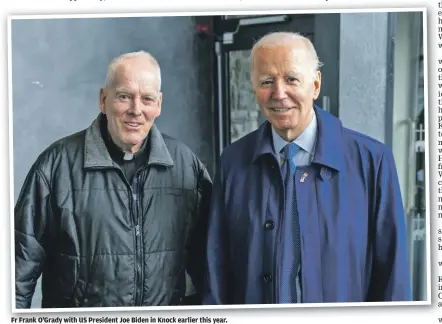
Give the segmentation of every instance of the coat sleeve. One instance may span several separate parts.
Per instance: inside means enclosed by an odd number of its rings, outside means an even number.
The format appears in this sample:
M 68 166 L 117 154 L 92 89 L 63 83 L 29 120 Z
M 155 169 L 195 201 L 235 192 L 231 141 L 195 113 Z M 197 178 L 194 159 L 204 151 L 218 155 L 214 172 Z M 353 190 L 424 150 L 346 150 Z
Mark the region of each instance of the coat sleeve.
M 228 244 L 226 222 L 224 193 L 225 189 L 223 182 L 222 166 L 215 176 L 213 187 L 209 216 L 207 251 L 207 267 L 205 293 L 203 304 L 210 305 L 230 304 L 229 286 L 227 279 L 229 276 L 227 262 L 228 250 L 229 252 Z
M 203 294 L 204 280 L 206 260 L 205 256 L 207 237 L 207 223 L 212 186 L 212 181 L 208 173 L 206 168 L 202 166 L 198 175 L 197 182 L 197 197 L 196 208 L 197 214 L 195 218 L 195 225 L 190 237 L 187 249 L 188 251 L 188 261 L 187 272 L 191 279 L 196 292 L 195 296 L 191 296 L 192 301 L 191 304 L 201 304 Z
M 32 299 L 35 289 L 36 283 L 41 274 L 46 255 L 44 243 L 45 236 L 45 232 L 48 216 L 51 212 L 50 195 L 49 186 L 42 173 L 34 166 L 27 175 L 16 204 L 14 212 L 15 256 L 15 281 L 16 309 L 30 308 Z
M 397 173 L 393 155 L 391 150 L 387 149 L 382 158 L 379 168 L 376 185 L 376 206 L 374 242 L 374 257 L 372 267 L 372 274 L 368 296 L 369 301 L 411 301 L 411 287 L 409 269 L 405 216 Z

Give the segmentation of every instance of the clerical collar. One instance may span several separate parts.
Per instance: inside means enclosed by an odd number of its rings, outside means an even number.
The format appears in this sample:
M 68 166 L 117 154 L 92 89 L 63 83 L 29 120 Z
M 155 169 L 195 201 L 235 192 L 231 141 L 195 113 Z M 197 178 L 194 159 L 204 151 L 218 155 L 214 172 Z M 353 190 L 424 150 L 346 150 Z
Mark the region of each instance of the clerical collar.
M 124 153 L 123 160 L 128 161 L 133 160 L 134 156 L 134 154 L 130 153 Z
M 111 137 L 107 128 L 107 119 L 103 118 L 101 130 L 102 136 L 104 140 L 112 159 L 122 162 L 122 161 L 127 162 L 132 161 L 136 158 L 143 154 L 145 151 L 149 135 L 145 138 L 139 150 L 135 153 L 126 153 L 121 150 L 114 142 Z

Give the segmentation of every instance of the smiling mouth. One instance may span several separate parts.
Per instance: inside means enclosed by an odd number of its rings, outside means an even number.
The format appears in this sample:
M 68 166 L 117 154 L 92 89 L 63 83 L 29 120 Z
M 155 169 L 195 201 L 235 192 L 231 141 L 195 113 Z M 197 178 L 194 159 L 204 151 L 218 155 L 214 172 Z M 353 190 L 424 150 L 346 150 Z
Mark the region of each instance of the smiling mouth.
M 133 128 L 139 127 L 141 124 L 139 123 L 125 122 L 126 125 Z
M 268 108 L 272 111 L 280 113 L 282 112 L 286 112 L 292 109 L 293 108 Z

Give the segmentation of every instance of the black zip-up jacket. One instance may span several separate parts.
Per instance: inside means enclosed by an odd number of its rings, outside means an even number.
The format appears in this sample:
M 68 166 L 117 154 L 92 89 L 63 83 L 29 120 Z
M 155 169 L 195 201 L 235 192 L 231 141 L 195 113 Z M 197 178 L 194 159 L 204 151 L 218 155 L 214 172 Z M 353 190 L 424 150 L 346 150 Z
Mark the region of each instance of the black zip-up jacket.
M 37 159 L 26 178 L 15 208 L 15 276 L 16 308 L 29 308 L 38 278 L 42 273 L 42 308 L 101 307 L 166 305 L 179 305 L 186 293 L 186 272 L 188 273 L 197 292 L 202 293 L 204 276 L 207 214 L 210 198 L 212 183 L 205 167 L 189 148 L 177 141 L 161 134 L 154 124 L 151 129 L 148 143 L 149 156 L 146 162 L 133 177 L 132 183 L 128 182 L 119 166 L 111 159 L 100 132 L 101 114 L 87 129 L 57 141 L 45 150 Z

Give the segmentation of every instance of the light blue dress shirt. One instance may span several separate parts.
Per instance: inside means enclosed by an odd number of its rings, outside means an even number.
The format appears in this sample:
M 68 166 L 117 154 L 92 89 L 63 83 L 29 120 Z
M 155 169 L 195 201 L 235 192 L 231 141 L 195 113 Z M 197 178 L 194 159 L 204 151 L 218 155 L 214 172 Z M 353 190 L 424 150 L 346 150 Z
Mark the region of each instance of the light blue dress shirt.
M 304 131 L 293 141 L 296 144 L 301 148 L 296 154 L 294 158 L 295 166 L 305 166 L 310 165 L 314 155 L 316 142 L 317 132 L 317 122 L 316 115 L 313 109 L 313 116 L 311 121 Z M 290 142 L 285 141 L 272 127 L 272 131 L 273 145 L 276 153 L 280 152 L 284 146 Z M 284 160 L 283 154 L 279 153 L 281 160 L 280 159 L 281 165 Z

